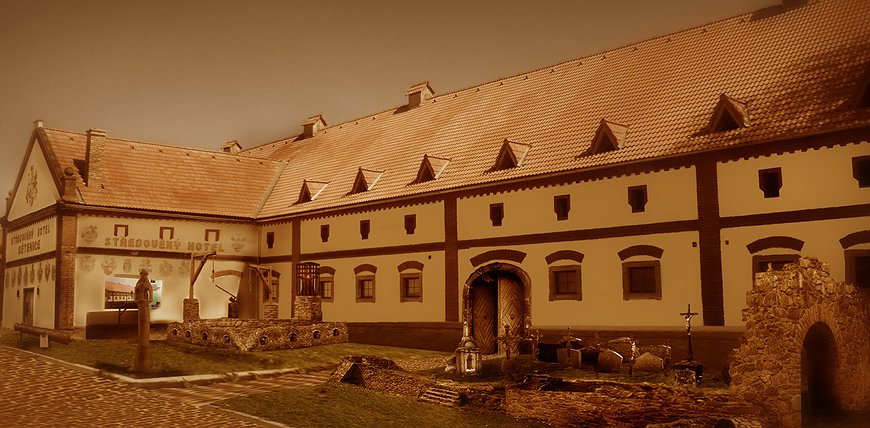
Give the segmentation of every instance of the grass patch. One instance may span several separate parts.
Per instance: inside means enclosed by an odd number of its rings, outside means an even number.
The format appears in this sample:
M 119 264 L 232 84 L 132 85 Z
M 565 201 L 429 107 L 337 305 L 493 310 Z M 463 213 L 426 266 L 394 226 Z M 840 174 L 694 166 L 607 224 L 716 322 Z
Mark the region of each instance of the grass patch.
M 458 427 L 525 427 L 542 428 L 548 425 L 527 421 L 518 420 L 502 412 L 467 407 L 453 408 L 421 403 L 412 397 L 390 396 L 350 385 L 340 384 L 329 384 L 322 386 L 299 388 L 223 400 L 215 405 L 295 426 L 319 427 L 403 427 L 416 426 L 453 428 Z
M 76 340 L 67 345 L 53 343 L 46 349 L 39 348 L 37 339 L 25 334 L 22 349 L 70 362 L 89 366 L 112 372 L 143 377 L 154 377 L 205 374 L 284 368 L 318 369 L 334 366 L 347 354 L 363 354 L 376 355 L 395 360 L 449 356 L 442 352 L 349 343 L 333 344 L 289 350 L 250 352 L 204 347 L 168 341 L 152 341 L 151 345 L 154 373 L 139 375 L 127 372 L 134 362 L 136 341 L 121 339 L 89 340 Z M 19 347 L 19 334 L 13 333 L 0 336 L 0 344 L 12 347 Z

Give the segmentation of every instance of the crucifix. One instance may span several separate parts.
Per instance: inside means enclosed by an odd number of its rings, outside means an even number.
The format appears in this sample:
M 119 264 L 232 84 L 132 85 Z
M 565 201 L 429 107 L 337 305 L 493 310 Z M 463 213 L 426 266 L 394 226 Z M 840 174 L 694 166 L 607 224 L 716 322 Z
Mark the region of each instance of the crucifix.
M 518 343 L 523 340 L 521 337 L 512 334 L 510 324 L 504 324 L 505 331 L 504 336 L 498 337 L 497 341 L 503 343 L 505 350 L 505 356 L 508 361 L 511 357 L 511 347 L 515 346 Z
M 681 317 L 682 315 L 686 321 L 686 326 L 688 345 L 688 352 L 687 361 L 693 361 L 693 355 L 691 335 L 691 320 L 694 315 L 698 315 L 699 314 L 691 311 L 691 306 L 692 305 L 688 304 L 686 313 L 680 313 Z

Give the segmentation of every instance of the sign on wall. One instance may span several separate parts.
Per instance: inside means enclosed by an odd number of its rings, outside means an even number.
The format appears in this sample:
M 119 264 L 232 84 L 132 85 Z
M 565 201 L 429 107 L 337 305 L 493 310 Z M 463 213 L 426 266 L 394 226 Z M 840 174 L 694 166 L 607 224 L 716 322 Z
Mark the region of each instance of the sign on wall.
M 56 217 L 51 217 L 21 228 L 10 230 L 7 234 L 6 256 L 8 261 L 14 261 L 55 251 L 56 247 Z
M 134 292 L 135 286 L 138 281 L 138 277 L 125 277 L 107 276 L 105 283 L 105 309 L 112 309 L 137 308 L 134 298 Z M 155 309 L 160 307 L 162 296 L 162 292 L 163 280 L 149 279 L 153 289 L 152 300 L 150 303 L 150 308 Z

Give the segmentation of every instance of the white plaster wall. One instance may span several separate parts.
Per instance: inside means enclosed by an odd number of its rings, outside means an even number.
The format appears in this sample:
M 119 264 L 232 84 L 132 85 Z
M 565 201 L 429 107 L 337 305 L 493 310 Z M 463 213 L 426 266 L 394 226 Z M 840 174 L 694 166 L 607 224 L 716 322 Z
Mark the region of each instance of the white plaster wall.
M 619 177 L 603 180 L 589 181 L 554 187 L 540 188 L 459 199 L 457 204 L 459 221 L 458 232 L 460 240 L 546 232 L 587 229 L 693 219 L 697 218 L 697 210 L 694 167 Z M 644 212 L 632 213 L 628 200 L 627 188 L 646 184 L 648 200 Z M 561 221 L 556 220 L 553 199 L 555 195 L 571 195 L 569 219 Z M 494 203 L 504 203 L 504 217 L 502 226 L 492 226 L 489 214 L 489 206 Z
M 51 266 L 55 264 L 55 260 L 45 260 L 40 262 L 23 265 L 7 269 L 10 275 L 17 275 L 18 271 L 30 273 L 31 269 L 38 272 L 40 265 L 44 268 L 42 278 L 34 274 L 35 281 L 30 281 L 26 283 L 15 281 L 6 281 L 4 285 L 3 315 L 2 326 L 10 328 L 16 323 L 23 322 L 23 301 L 25 288 L 34 288 L 33 322 L 37 327 L 54 328 L 55 315 L 54 311 L 55 291 L 55 282 L 49 274 Z M 40 291 L 36 295 L 36 289 Z
M 556 326 L 679 326 L 683 321 L 678 314 L 685 311 L 687 304 L 691 304 L 693 309 L 702 312 L 700 285 L 700 272 L 697 247 L 691 245 L 698 240 L 696 232 L 679 233 L 546 244 L 516 246 L 509 248 L 527 253 L 522 263 L 503 261 L 520 267 L 528 274 L 532 283 L 530 297 L 533 326 L 541 327 Z M 662 300 L 623 300 L 622 262 L 616 253 L 632 245 L 652 245 L 664 249 L 661 265 Z M 558 250 L 573 250 L 585 254 L 581 267 L 582 301 L 568 300 L 549 301 L 549 266 L 545 260 L 546 256 Z M 492 247 L 461 250 L 459 255 L 460 285 L 460 302 L 462 288 L 476 267 L 469 262 L 470 258 L 486 251 L 505 248 Z M 649 257 L 632 257 L 628 261 L 655 260 Z M 552 266 L 574 264 L 570 262 L 560 261 Z
M 742 316 L 742 309 L 746 307 L 745 296 L 752 286 L 752 255 L 745 246 L 758 239 L 774 236 L 787 236 L 805 241 L 800 255 L 814 257 L 829 264 L 832 277 L 837 281 L 845 281 L 845 261 L 844 250 L 838 241 L 846 235 L 867 229 L 870 224 L 870 217 L 857 218 L 746 227 L 722 230 L 721 234 L 723 269 L 725 319 L 726 325 L 743 325 Z M 760 255 L 798 254 L 790 249 L 775 248 L 756 253 Z M 870 249 L 870 244 L 861 244 L 850 249 Z
M 717 164 L 718 176 L 720 215 L 724 217 L 791 210 L 840 206 L 870 203 L 870 187 L 859 189 L 857 181 L 853 178 L 852 157 L 870 155 L 870 142 L 861 142 L 841 147 L 825 148 L 794 153 L 778 154 L 757 158 L 745 159 Z M 758 170 L 781 167 L 782 185 L 779 198 L 764 198 L 763 192 L 759 189 Z
M 260 256 L 264 257 L 277 256 L 289 256 L 292 251 L 292 222 L 266 225 L 258 227 Z M 268 248 L 266 236 L 270 232 L 274 233 L 275 239 L 272 249 Z
M 384 256 L 334 259 L 330 260 L 314 260 L 324 266 L 336 268 L 334 279 L 334 302 L 323 302 L 323 318 L 328 321 L 365 322 L 443 322 L 445 318 L 445 285 L 443 252 L 431 252 Z M 407 261 L 417 261 L 424 264 L 422 272 L 422 302 L 400 302 L 400 273 L 397 268 L 402 263 Z M 356 302 L 356 275 L 353 269 L 362 264 L 371 264 L 377 267 L 375 278 L 375 303 Z
M 28 154 L 24 166 L 24 172 L 17 189 L 16 188 L 15 197 L 7 220 L 12 221 L 33 212 L 55 204 L 60 197 L 43 152 L 39 144 L 34 142 L 32 149 Z M 35 197 L 32 203 L 28 203 L 26 197 L 31 175 L 31 171 L 35 172 L 36 184 L 36 192 Z
M 7 263 L 55 251 L 57 247 L 57 217 L 53 216 L 24 226 L 9 230 L 6 236 L 6 259 Z M 16 237 L 19 237 L 17 244 Z M 31 243 L 31 247 L 26 246 Z M 34 247 L 34 243 L 38 248 Z

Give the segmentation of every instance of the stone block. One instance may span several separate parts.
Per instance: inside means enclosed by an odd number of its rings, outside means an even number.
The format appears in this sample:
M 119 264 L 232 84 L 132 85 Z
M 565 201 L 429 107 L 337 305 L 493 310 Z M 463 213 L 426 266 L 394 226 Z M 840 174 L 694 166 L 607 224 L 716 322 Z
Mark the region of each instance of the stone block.
M 653 373 L 658 373 L 663 371 L 665 366 L 663 359 L 649 352 L 647 352 L 638 357 L 634 365 L 634 371 Z
M 188 298 L 183 300 L 183 322 L 190 322 L 197 321 L 200 319 L 199 314 L 199 303 L 197 299 L 190 299 Z
M 598 356 L 599 371 L 604 372 L 619 372 L 623 361 L 623 356 L 617 352 L 609 349 L 601 351 L 601 352 Z
M 278 305 L 273 303 L 269 303 L 264 305 L 264 318 L 267 319 L 277 319 L 278 317 Z
M 614 339 L 607 342 L 607 348 L 620 354 L 627 362 L 635 359 L 637 354 L 636 341 L 629 337 L 619 337 L 621 338 Z
M 580 366 L 580 353 L 579 349 L 559 348 L 557 350 L 557 359 L 558 363 L 565 366 L 579 368 Z
M 638 347 L 638 354 L 641 355 L 645 353 L 649 353 L 656 356 L 660 358 L 664 361 L 665 366 L 667 366 L 671 359 L 671 354 L 672 350 L 670 345 L 646 345 Z

